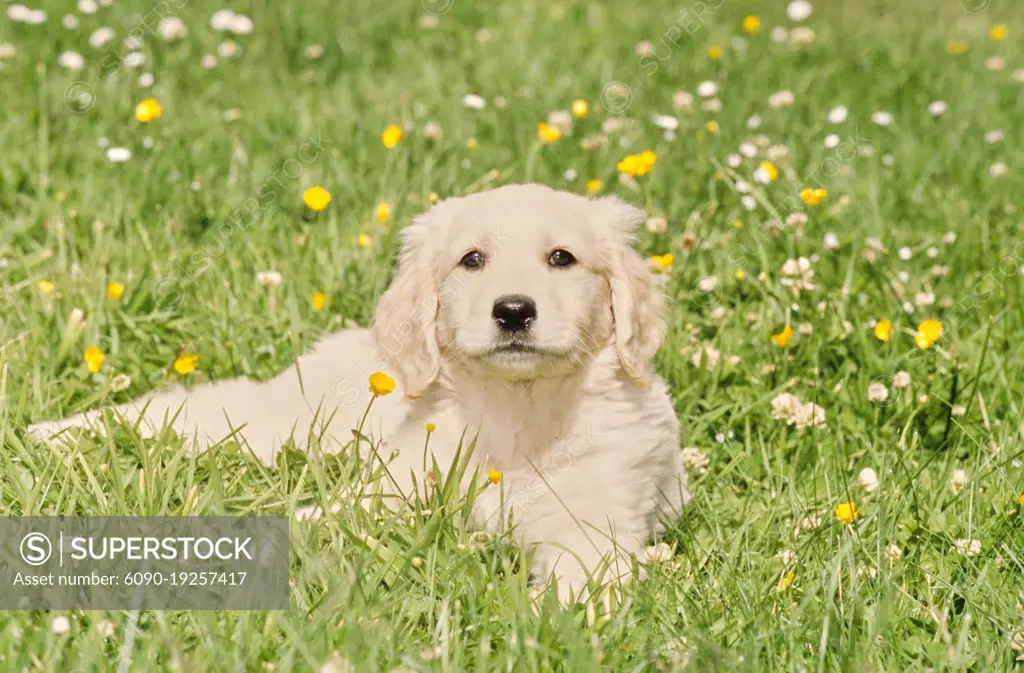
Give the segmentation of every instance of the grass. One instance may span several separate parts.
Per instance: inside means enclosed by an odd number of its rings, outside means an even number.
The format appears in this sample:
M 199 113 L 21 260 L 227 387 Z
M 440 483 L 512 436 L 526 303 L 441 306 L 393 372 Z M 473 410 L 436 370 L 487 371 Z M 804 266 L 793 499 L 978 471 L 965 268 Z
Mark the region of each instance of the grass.
M 252 2 L 253 33 L 235 38 L 240 53 L 207 70 L 199 62 L 225 39 L 208 25 L 217 4 L 124 2 L 80 18 L 76 30 L 58 24 L 75 3 L 53 0 L 44 26 L 2 22 L 0 40 L 18 48 L 0 71 L 0 437 L 0 515 L 282 514 L 332 497 L 353 475 L 347 459 L 289 453 L 269 468 L 231 446 L 189 457 L 172 435 L 145 442 L 123 427 L 109 439 L 85 438 L 72 454 L 25 440 L 26 425 L 136 396 L 178 376 L 170 366 L 180 349 L 200 354 L 191 382 L 243 375 L 266 379 L 339 325 L 365 324 L 390 276 L 398 231 L 431 200 L 511 182 L 536 181 L 582 192 L 588 179 L 668 220 L 666 233 L 640 232 L 637 245 L 647 255 L 671 253 L 672 329 L 656 364 L 670 384 L 687 444 L 708 454 L 707 473 L 691 475 L 695 500 L 665 538 L 675 552 L 606 612 L 533 601 L 518 549 L 507 539 L 482 540 L 464 527 L 464 508 L 441 494 L 430 509 L 400 518 L 342 502 L 336 517 L 292 526 L 292 607 L 288 612 L 0 613 L 0 668 L 7 670 L 347 670 L 587 670 L 1012 670 L 1024 641 L 1024 538 L 1021 395 L 1024 376 L 1021 221 L 1024 88 L 1011 74 L 1023 65 L 1024 10 L 1013 2 L 821 2 L 808 22 L 816 39 L 799 50 L 770 40 L 772 27 L 788 24 L 784 3 L 453 3 L 434 29 L 424 28 L 421 3 Z M 137 70 L 120 68 L 121 40 L 141 20 L 151 27 L 168 6 L 190 27 L 187 39 L 171 45 L 144 29 L 146 64 Z M 751 182 L 761 156 L 732 169 L 725 157 L 759 134 L 789 150 L 770 186 Z M 771 401 L 784 390 L 825 408 L 826 428 L 799 431 L 771 418 Z M 535 125 L 579 97 L 591 104 L 570 138 L 540 147 Z M 618 182 L 616 164 L 627 152 L 655 150 L 658 164 L 635 188 Z M 721 111 L 673 109 L 673 92 L 716 81 Z M 786 258 L 812 258 L 815 288 L 795 296 L 779 282 Z M 803 226 L 765 224 L 789 215 L 803 186 L 828 189 Z M 577 142 L 611 118 L 633 121 L 602 147 L 584 152 Z M 301 190 L 316 183 L 333 192 L 332 205 L 315 216 L 302 207 Z M 915 348 L 913 332 L 924 317 L 942 320 L 943 336 L 929 350 Z M 133 107 L 148 95 L 160 100 L 164 114 L 146 126 L 135 121 Z M 391 122 L 411 126 L 397 148 L 385 151 L 380 134 Z M 86 55 L 89 71 L 68 72 L 57 60 L 69 48 Z M 101 24 L 116 28 L 118 40 L 93 50 L 87 36 Z M 671 142 L 651 121 L 654 114 L 676 114 L 680 126 Z M 743 16 L 761 14 L 761 30 L 736 49 Z M 91 344 L 107 355 L 102 370 L 90 375 L 81 354 Z M 99 139 L 134 152 L 127 164 L 110 163 Z M 849 526 L 835 520 L 835 506 L 853 501 L 860 513 Z M 793 106 L 771 109 L 767 97 L 786 88 L 795 94 Z M 282 273 L 282 285 L 265 289 L 254 278 L 263 269 Z M 756 209 L 742 206 L 737 179 L 755 186 Z M 787 323 L 797 332 L 785 349 L 768 339 Z M 874 469 L 880 486 L 868 493 L 857 478 L 863 468 Z M 887 344 L 873 337 L 873 320 L 894 323 Z M 827 112 L 840 102 L 850 108 L 847 121 L 831 124 Z M 313 312 L 309 298 L 318 290 L 331 298 L 325 311 Z M 483 111 L 462 107 L 468 92 L 488 99 Z M 110 382 L 120 372 L 132 377 L 128 389 L 112 393 Z M 887 386 L 885 403 L 868 400 L 873 381 Z M 989 41 L 989 27 L 1006 23 L 1010 39 Z M 374 221 L 381 200 L 393 204 L 387 225 Z M 443 126 L 443 139 L 423 137 L 428 119 Z M 106 298 L 111 280 L 126 284 L 119 302 Z M 961 553 L 957 540 L 980 540 L 979 554 Z M 946 54 L 949 40 L 966 40 L 966 54 Z M 890 127 L 871 123 L 878 109 L 893 113 Z M 66 635 L 50 628 L 56 615 L 71 619 Z M 955 469 L 967 472 L 962 491 L 950 486 Z M 928 115 L 934 100 L 948 102 L 944 117 Z M 910 373 L 909 389 L 892 386 L 898 371 Z M 642 40 L 654 43 L 655 56 L 636 56 Z M 143 71 L 156 76 L 152 90 L 136 84 Z M 822 246 L 826 231 L 839 236 L 837 251 Z M 708 61 L 706 49 L 723 45 L 722 60 Z M 1006 131 L 1001 143 L 983 141 L 994 128 Z M 95 627 L 102 619 L 117 625 L 109 637 Z M 1010 170 L 996 178 L 989 168 L 1001 160 Z M 833 150 L 822 143 L 830 132 L 842 140 Z M 697 358 L 710 345 L 721 357 Z

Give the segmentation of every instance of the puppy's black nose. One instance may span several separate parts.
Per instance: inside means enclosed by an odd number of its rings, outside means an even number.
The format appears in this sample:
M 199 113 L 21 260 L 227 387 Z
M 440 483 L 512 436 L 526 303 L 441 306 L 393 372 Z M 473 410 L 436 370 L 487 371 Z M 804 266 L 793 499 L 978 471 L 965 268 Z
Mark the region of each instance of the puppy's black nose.
M 508 332 L 522 331 L 528 328 L 530 324 L 537 316 L 536 306 L 533 300 L 523 295 L 507 295 L 498 298 L 495 302 L 492 309 L 492 316 L 501 329 Z

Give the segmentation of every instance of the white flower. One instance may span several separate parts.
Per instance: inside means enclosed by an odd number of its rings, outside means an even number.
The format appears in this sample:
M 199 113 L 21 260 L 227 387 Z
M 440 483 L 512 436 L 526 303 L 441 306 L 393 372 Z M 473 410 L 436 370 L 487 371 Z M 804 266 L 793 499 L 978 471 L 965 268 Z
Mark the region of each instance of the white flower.
M 845 106 L 839 105 L 830 110 L 827 116 L 829 122 L 835 124 L 839 124 L 845 121 L 848 116 L 848 111 Z
M 958 539 L 955 544 L 957 551 L 967 556 L 974 556 L 981 552 L 982 545 L 980 540 L 967 538 L 969 539 Z
M 237 35 L 246 35 L 251 33 L 254 27 L 253 21 L 248 16 L 240 14 L 234 14 L 228 24 L 228 30 Z
M 424 126 L 422 132 L 425 137 L 432 140 L 437 140 L 443 138 L 443 129 L 441 125 L 433 121 L 429 121 Z
M 1006 162 L 999 161 L 991 165 L 989 170 L 991 177 L 1000 177 L 1006 174 L 1008 169 Z
M 707 473 L 707 467 L 709 463 L 709 458 L 706 452 L 694 447 L 687 447 L 682 449 L 681 454 L 682 464 L 688 469 L 699 475 L 703 475 Z
M 62 23 L 63 27 L 69 30 L 73 30 L 77 28 L 79 23 L 78 18 L 71 14 L 69 14 L 62 17 Z
M 65 616 L 61 615 L 54 618 L 51 623 L 51 631 L 58 635 L 67 635 L 70 631 L 70 624 L 69 619 Z
M 886 547 L 886 554 L 892 564 L 893 563 L 899 561 L 902 557 L 902 550 L 896 545 L 892 544 Z
M 905 371 L 898 371 L 893 379 L 893 387 L 896 389 L 905 389 L 909 387 L 911 383 L 911 377 L 909 373 Z
M 840 242 L 838 236 L 833 232 L 827 232 L 824 236 L 823 245 L 826 249 L 833 251 L 840 249 Z
M 7 12 L 9 19 L 13 22 L 27 22 L 32 10 L 20 4 L 9 5 Z
M 282 281 L 282 277 L 280 273 L 275 271 L 262 271 L 257 274 L 257 279 L 260 284 L 265 287 L 270 286 L 276 286 L 280 285 Z
M 928 107 L 928 112 L 931 116 L 935 117 L 939 117 L 944 115 L 947 109 L 947 104 L 943 101 L 939 100 L 931 103 Z
M 797 259 L 787 259 L 782 268 L 782 277 L 779 282 L 785 286 L 790 288 L 795 296 L 799 296 L 802 290 L 811 290 L 816 289 L 813 280 L 814 273 L 809 259 L 805 257 L 800 257 Z
M 821 512 L 814 512 L 804 518 L 800 521 L 795 533 L 804 532 L 810 532 L 820 527 L 823 517 Z
M 799 26 L 792 29 L 789 34 L 789 41 L 792 46 L 797 47 L 805 46 L 812 43 L 816 38 L 814 30 L 809 27 L 803 26 Z
M 810 2 L 806 0 L 795 0 L 787 6 L 787 14 L 792 21 L 799 22 L 806 20 L 812 14 L 813 8 Z
M 138 86 L 142 88 L 148 88 L 153 85 L 155 80 L 153 74 L 147 72 L 141 74 L 137 80 Z
M 944 236 L 944 242 L 948 244 L 952 244 L 956 242 L 957 236 L 954 231 L 948 231 Z
M 797 211 L 788 215 L 786 219 L 786 225 L 794 227 L 802 227 L 808 222 L 808 218 L 807 214 L 801 211 Z
M 89 40 L 90 45 L 94 48 L 99 48 L 114 39 L 115 35 L 114 30 L 108 27 L 101 27 L 97 29 L 90 35 Z
M 766 157 L 773 161 L 781 161 L 787 158 L 789 154 L 789 151 L 787 146 L 781 144 L 777 144 L 769 147 L 766 152 Z
M 566 181 L 571 182 L 575 181 L 578 176 L 576 169 L 570 167 L 563 173 L 563 177 Z
M 134 51 L 141 50 L 144 45 L 144 39 L 139 35 L 130 35 L 124 39 L 123 43 L 125 50 Z
M 88 15 L 93 14 L 98 10 L 98 6 L 95 0 L 78 0 L 77 5 L 78 10 L 80 13 Z
M 840 144 L 840 137 L 836 134 L 829 134 L 824 140 L 824 146 L 828 149 L 832 149 L 836 147 Z
M 798 429 L 809 428 L 821 428 L 825 427 L 825 411 L 821 406 L 809 402 L 801 405 L 793 416 L 793 425 Z
M 776 420 L 791 423 L 801 404 L 800 400 L 794 395 L 787 392 L 783 392 L 776 396 L 771 403 L 772 410 L 771 417 Z
M 713 276 L 702 277 L 698 282 L 698 286 L 702 292 L 712 292 L 718 287 L 719 283 L 717 277 Z
M 165 17 L 159 22 L 157 30 L 161 38 L 165 41 L 170 42 L 184 39 L 188 34 L 188 29 L 182 20 L 178 17 L 174 16 Z
M 951 407 L 950 412 L 951 416 L 956 417 L 963 417 L 966 413 L 966 406 L 962 405 L 955 405 Z
M 704 368 L 708 371 L 712 371 L 716 369 L 720 358 L 720 351 L 709 345 L 704 345 L 701 349 L 697 350 L 691 357 L 691 361 L 694 367 L 700 368 L 703 362 Z
M 898 251 L 898 255 L 900 259 L 906 261 L 911 259 L 912 255 L 912 249 L 906 246 L 902 246 Z
M 154 139 L 150 136 L 144 136 L 142 143 L 145 149 L 152 149 L 155 143 Z
M 486 102 L 484 98 L 475 94 L 466 94 L 462 100 L 463 106 L 470 109 L 481 110 L 486 107 Z
M 711 98 L 702 102 L 702 109 L 706 111 L 714 112 L 718 112 L 722 109 L 722 105 L 721 101 L 717 98 Z
M 742 164 L 743 158 L 740 154 L 731 153 L 726 156 L 726 162 L 729 167 L 734 168 L 738 168 Z
M 931 292 L 922 291 L 915 294 L 915 302 L 916 306 L 924 308 L 933 305 L 935 302 L 935 295 Z
M 210 24 L 213 29 L 219 32 L 229 31 L 235 14 L 229 9 L 222 9 L 215 12 L 211 17 Z
M 331 656 L 319 669 L 319 673 L 355 673 L 356 669 L 350 661 L 335 651 Z M 429 649 L 425 651 L 433 652 Z
M 674 117 L 667 115 L 656 115 L 653 119 L 654 124 L 658 127 L 664 130 L 675 130 L 678 128 L 679 124 L 678 120 Z
M 137 52 L 130 52 L 124 57 L 123 62 L 126 68 L 133 69 L 142 66 L 145 62 L 145 53 L 136 51 Z
M 115 625 L 111 620 L 103 619 L 96 624 L 96 630 L 98 634 L 105 638 L 109 638 L 114 635 Z
M 667 220 L 663 217 L 651 217 L 646 222 L 646 228 L 649 232 L 658 234 L 659 233 L 664 233 L 667 229 Z
M 1014 71 L 1012 78 L 1014 82 L 1019 83 L 1024 83 L 1024 68 L 1022 68 Z
M 880 382 L 875 381 L 870 384 L 868 388 L 868 399 L 872 402 L 884 403 L 888 399 L 889 393 L 885 385 Z
M 884 111 L 877 111 L 872 113 L 871 118 L 872 122 L 879 126 L 889 126 L 894 121 L 894 117 L 890 112 Z
M 950 485 L 954 493 L 959 493 L 963 490 L 967 483 L 968 479 L 967 473 L 961 469 L 957 469 L 952 472 L 950 479 Z
M 126 390 L 131 384 L 131 378 L 127 375 L 122 373 L 115 376 L 111 381 L 110 387 L 113 392 L 120 392 Z
M 60 54 L 58 61 L 61 66 L 73 71 L 79 71 L 84 67 L 85 63 L 84 57 L 79 53 L 72 51 L 66 51 Z
M 795 563 L 797 559 L 797 555 L 796 552 L 790 549 L 783 549 L 776 553 L 775 557 L 781 561 L 784 566 L 789 566 Z
M 989 131 L 984 135 L 984 139 L 986 143 L 990 144 L 994 144 L 1002 141 L 1005 135 L 1003 131 L 998 129 Z
M 6 43 L 0 42 L 0 61 L 13 58 L 17 53 L 17 49 L 15 45 L 10 43 Z
M 876 472 L 872 468 L 868 467 L 861 470 L 858 476 L 858 481 L 861 487 L 867 492 L 873 492 L 879 487 L 879 480 Z
M 200 63 L 201 67 L 208 70 L 215 68 L 217 66 L 218 60 L 216 56 L 212 54 L 206 54 L 201 58 Z
M 107 156 L 108 160 L 114 163 L 123 163 L 128 161 L 132 158 L 132 154 L 129 149 L 122 147 L 112 147 L 107 150 Z
M 774 109 L 791 106 L 794 102 L 795 98 L 791 90 L 783 90 L 769 95 L 768 101 L 769 107 Z
M 787 42 L 789 33 L 787 29 L 782 26 L 774 26 L 770 34 L 770 36 L 772 41 L 778 43 Z
M 674 552 L 671 546 L 663 542 L 661 542 L 645 548 L 645 558 L 647 563 L 658 564 L 662 564 L 670 562 L 674 556 Z
M 716 83 L 712 81 L 702 81 L 697 88 L 697 92 L 701 97 L 708 98 L 716 95 L 718 89 Z
M 757 206 L 757 202 L 755 198 L 748 194 L 741 197 L 741 203 L 744 208 L 749 211 L 754 210 Z
M 673 105 L 679 109 L 690 109 L 694 101 L 693 95 L 685 91 L 678 91 L 673 94 Z
M 888 167 L 892 167 L 895 163 L 895 159 L 892 154 L 886 152 L 881 158 L 881 162 L 884 166 Z
M 991 71 L 1000 71 L 1004 69 L 1006 65 L 1006 61 L 1004 57 L 1000 56 L 992 56 L 985 60 L 985 68 Z
M 218 45 L 218 55 L 223 58 L 230 58 L 236 55 L 239 50 L 238 44 L 232 40 L 229 39 L 222 42 Z

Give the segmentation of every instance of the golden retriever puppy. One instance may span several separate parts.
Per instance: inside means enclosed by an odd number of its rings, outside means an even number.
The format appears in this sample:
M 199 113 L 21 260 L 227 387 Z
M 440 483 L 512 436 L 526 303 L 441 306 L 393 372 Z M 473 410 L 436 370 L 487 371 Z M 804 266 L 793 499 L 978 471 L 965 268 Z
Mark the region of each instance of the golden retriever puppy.
M 603 573 L 604 580 L 629 576 L 631 560 L 689 498 L 679 450 L 679 425 L 663 381 L 651 371 L 651 360 L 666 334 L 665 299 L 656 279 L 630 244 L 643 212 L 614 198 L 594 200 L 536 185 L 515 185 L 440 202 L 404 230 L 397 274 L 380 302 L 371 330 L 344 330 L 325 339 L 280 375 L 264 384 L 242 379 L 164 391 L 114 409 L 149 434 L 170 423 L 200 450 L 231 436 L 268 462 L 288 438 L 301 445 L 314 434 L 322 445 L 339 449 L 350 443 L 368 402 L 367 376 L 380 369 L 397 377 L 397 394 L 376 399 L 363 428 L 388 464 L 391 491 L 408 494 L 425 479 L 423 450 L 427 423 L 433 424 L 426 465 L 450 466 L 461 440 L 476 441 L 469 468 L 486 476 L 492 468 L 502 474 L 500 484 L 485 488 L 476 499 L 474 516 L 480 527 L 496 529 L 513 520 L 517 536 L 535 548 L 533 571 L 544 577 L 555 575 L 561 595 L 585 593 L 588 575 Z M 100 411 L 29 428 L 35 437 L 48 438 L 80 425 L 102 429 Z

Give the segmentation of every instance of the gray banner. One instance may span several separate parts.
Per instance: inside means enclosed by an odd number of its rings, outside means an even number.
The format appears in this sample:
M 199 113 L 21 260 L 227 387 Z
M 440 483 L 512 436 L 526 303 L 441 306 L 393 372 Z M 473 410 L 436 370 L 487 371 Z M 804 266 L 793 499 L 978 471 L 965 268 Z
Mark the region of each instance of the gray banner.
M 150 610 L 182 609 L 285 610 L 289 603 L 289 530 L 287 517 L 242 517 L 0 517 L 0 610 L 39 609 L 85 610 L 99 609 Z

